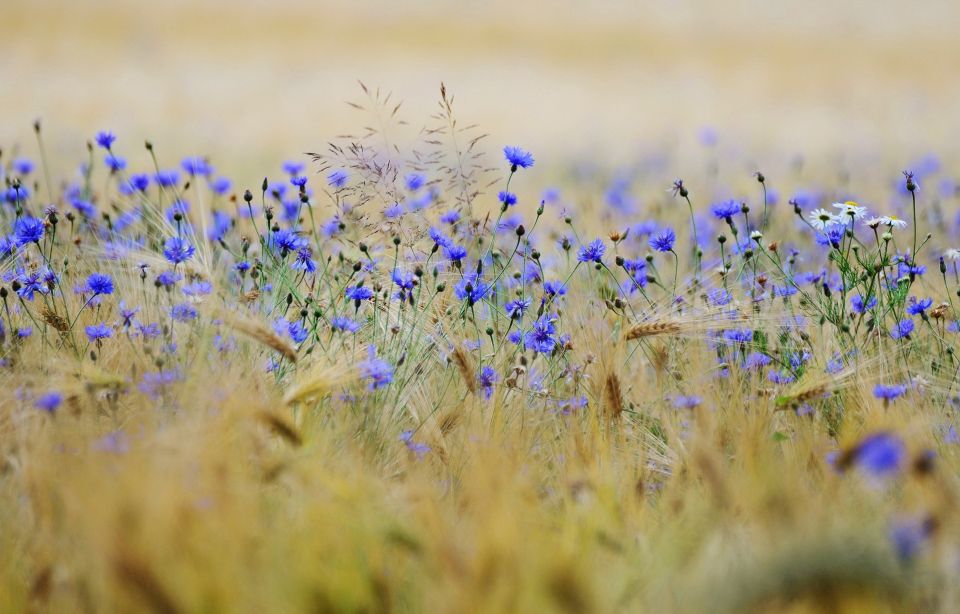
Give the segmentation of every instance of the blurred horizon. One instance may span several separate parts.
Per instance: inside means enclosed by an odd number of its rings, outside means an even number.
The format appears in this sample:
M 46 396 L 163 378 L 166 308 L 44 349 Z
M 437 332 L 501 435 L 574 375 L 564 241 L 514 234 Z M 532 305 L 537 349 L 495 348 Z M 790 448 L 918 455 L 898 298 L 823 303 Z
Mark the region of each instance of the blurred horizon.
M 435 110 L 441 80 L 455 96 L 460 121 L 478 124 L 492 136 L 489 147 L 516 142 L 554 159 L 599 152 L 614 157 L 646 143 L 694 143 L 704 126 L 744 148 L 772 148 L 806 154 L 903 148 L 903 158 L 954 147 L 960 44 L 951 27 L 960 22 L 960 6 L 945 2 L 925 2 L 906 14 L 893 2 L 692 2 L 679 6 L 672 2 L 522 3 L 359 2 L 348 5 L 303 0 L 259 1 L 174 0 L 150 5 L 106 1 L 8 0 L 0 26 L 0 79 L 11 85 L 0 103 L 2 143 L 32 149 L 31 122 L 41 117 L 52 156 L 76 160 L 96 129 L 114 129 L 123 152 L 132 155 L 146 138 L 152 140 L 163 157 L 206 155 L 233 170 L 244 171 L 323 147 L 333 136 L 361 129 L 366 119 L 343 102 L 359 99 L 358 79 L 404 100 L 403 116 L 416 128 Z

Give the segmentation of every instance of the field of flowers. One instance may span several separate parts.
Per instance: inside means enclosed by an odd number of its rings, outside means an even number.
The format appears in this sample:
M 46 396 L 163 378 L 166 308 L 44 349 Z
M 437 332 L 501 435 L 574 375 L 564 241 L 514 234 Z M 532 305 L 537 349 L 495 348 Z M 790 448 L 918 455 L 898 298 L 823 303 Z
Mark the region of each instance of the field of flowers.
M 368 127 L 266 169 L 262 185 L 238 185 L 215 168 L 230 150 L 176 160 L 157 147 L 96 129 L 74 174 L 54 176 L 39 121 L 33 140 L 2 150 L 0 465 L 0 611 L 290 612 L 953 611 L 960 605 L 960 527 L 952 511 L 960 497 L 958 302 L 960 298 L 960 190 L 943 159 L 849 152 L 829 160 L 746 154 L 704 129 L 695 156 L 651 146 L 616 168 L 490 141 L 479 128 L 460 121 L 445 88 L 431 116 L 412 120 L 388 94 L 364 87 L 357 107 Z

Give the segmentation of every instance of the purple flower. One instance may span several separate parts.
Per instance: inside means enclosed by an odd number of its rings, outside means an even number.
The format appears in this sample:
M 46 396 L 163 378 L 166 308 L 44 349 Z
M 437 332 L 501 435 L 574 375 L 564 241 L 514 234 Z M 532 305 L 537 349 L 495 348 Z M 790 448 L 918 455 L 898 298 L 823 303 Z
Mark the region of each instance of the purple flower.
M 584 245 L 579 248 L 577 258 L 579 262 L 601 262 L 606 249 L 601 239 L 598 238 L 587 245 Z
M 425 185 L 426 181 L 425 177 L 421 174 L 417 173 L 411 173 L 405 176 L 405 186 L 408 191 L 415 192 Z
M 358 308 L 361 301 L 372 299 L 374 296 L 374 291 L 358 283 L 358 285 L 349 287 L 345 290 L 345 298 L 355 301 Z
M 104 339 L 112 337 L 112 329 L 108 326 L 104 324 L 97 324 L 95 325 L 89 325 L 85 327 L 86 334 L 90 342 L 98 342 Z
M 880 399 L 887 403 L 905 394 L 908 388 L 904 385 L 887 385 L 879 383 L 874 388 L 873 393 L 875 398 Z
M 63 395 L 56 391 L 50 391 L 41 395 L 35 399 L 34 404 L 35 407 L 49 413 L 54 413 L 61 404 L 63 400 Z
M 501 203 L 508 206 L 514 206 L 517 202 L 517 196 L 513 193 L 506 191 L 500 191 L 498 194 L 498 198 Z
M 305 168 L 305 164 L 300 162 L 294 161 L 284 161 L 282 165 L 282 170 L 291 176 L 296 176 L 301 174 Z
M 331 329 L 335 331 L 342 331 L 351 333 L 355 333 L 360 329 L 360 325 L 349 317 L 338 316 L 331 319 Z
M 360 371 L 363 378 L 369 380 L 368 385 L 370 390 L 375 390 L 389 384 L 393 378 L 393 367 L 388 363 L 377 357 L 376 347 L 371 344 L 368 348 L 368 359 L 360 363 Z
M 186 241 L 179 237 L 170 237 L 165 243 L 163 254 L 168 261 L 174 264 L 181 263 L 190 259 L 195 254 L 195 248 Z
M 874 308 L 878 302 L 876 297 L 870 296 L 865 303 L 863 297 L 858 294 L 851 297 L 851 305 L 854 312 L 860 314 L 864 313 Z
M 911 315 L 924 315 L 926 310 L 932 306 L 933 300 L 929 298 L 919 300 L 915 297 L 911 297 L 906 308 L 906 312 Z
M 469 273 L 464 275 L 454 288 L 454 293 L 459 300 L 467 301 L 470 306 L 485 298 L 489 290 L 489 286 L 480 279 L 478 277 L 476 273 Z
M 444 248 L 445 255 L 450 261 L 459 262 L 463 260 L 467 255 L 467 250 L 461 246 L 452 244 Z
M 551 315 L 544 315 L 535 321 L 530 331 L 527 332 L 524 339 L 526 346 L 539 353 L 548 354 L 553 351 L 557 343 L 555 336 L 556 332 L 555 322 L 556 318 Z
M 671 228 L 667 228 L 654 235 L 649 241 L 650 248 L 660 252 L 667 252 L 672 250 L 676 237 L 674 232 Z
M 488 365 L 483 367 L 478 375 L 478 382 L 483 391 L 484 397 L 488 400 L 492 395 L 494 385 L 498 378 L 495 370 L 490 366 Z
M 532 303 L 529 299 L 515 299 L 505 303 L 504 307 L 507 315 L 512 319 L 520 319 Z
M 24 246 L 30 243 L 38 243 L 42 238 L 44 234 L 44 224 L 42 220 L 32 217 L 27 216 L 19 218 L 15 223 L 13 230 L 18 246 Z
M 898 340 L 904 338 L 909 339 L 911 334 L 914 330 L 914 322 L 908 318 L 900 321 L 891 332 L 890 335 L 893 339 Z
M 728 223 L 732 221 L 732 217 L 740 213 L 741 207 L 737 202 L 732 199 L 713 204 L 711 207 L 711 212 L 715 217 Z
M 886 478 L 898 474 L 906 459 L 906 447 L 902 439 L 891 433 L 881 432 L 869 436 L 862 440 L 852 451 L 851 460 L 869 476 L 875 478 Z
M 511 171 L 514 172 L 519 168 L 527 168 L 533 166 L 534 162 L 534 159 L 532 155 L 518 147 L 510 146 L 506 146 L 503 151 L 505 158 L 511 166 Z
M 672 402 L 673 406 L 678 409 L 694 409 L 702 403 L 701 397 L 693 395 L 677 395 L 673 397 Z
M 95 295 L 108 295 L 112 294 L 114 290 L 114 286 L 112 278 L 108 275 L 99 273 L 92 273 L 87 280 L 87 289 Z
M 99 131 L 95 137 L 95 141 L 97 145 L 104 149 L 109 151 L 116 139 L 116 136 L 110 131 Z

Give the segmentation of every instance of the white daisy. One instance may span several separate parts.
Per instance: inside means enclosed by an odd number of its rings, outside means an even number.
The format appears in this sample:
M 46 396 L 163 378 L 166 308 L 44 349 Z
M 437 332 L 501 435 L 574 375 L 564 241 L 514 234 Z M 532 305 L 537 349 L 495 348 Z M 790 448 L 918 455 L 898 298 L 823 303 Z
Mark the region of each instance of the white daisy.
M 883 216 L 880 218 L 881 224 L 894 228 L 902 229 L 907 227 L 907 222 L 893 215 L 888 216 Z
M 834 203 L 833 206 L 841 211 L 840 215 L 845 219 L 848 217 L 852 217 L 853 219 L 858 220 L 867 215 L 867 209 L 852 201 L 847 201 L 843 203 Z
M 822 208 L 818 208 L 810 213 L 808 219 L 813 227 L 819 230 L 825 230 L 839 221 L 836 216 L 830 212 Z

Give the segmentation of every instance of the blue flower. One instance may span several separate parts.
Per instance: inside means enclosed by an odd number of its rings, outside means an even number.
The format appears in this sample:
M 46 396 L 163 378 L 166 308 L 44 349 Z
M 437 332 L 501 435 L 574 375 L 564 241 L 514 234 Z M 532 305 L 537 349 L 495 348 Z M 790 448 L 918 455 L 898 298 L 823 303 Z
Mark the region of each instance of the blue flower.
M 26 176 L 33 172 L 35 166 L 33 162 L 26 158 L 16 158 L 11 163 L 11 167 L 13 171 L 22 176 Z
M 524 339 L 525 345 L 537 352 L 547 354 L 551 353 L 556 346 L 557 342 L 555 337 L 556 331 L 555 323 L 556 319 L 553 315 L 544 315 L 535 321 L 530 331 L 527 332 Z
M 852 460 L 857 465 L 868 475 L 875 478 L 883 478 L 893 476 L 899 472 L 906 458 L 906 447 L 902 439 L 890 433 L 880 432 L 869 436 L 862 440 L 852 452 Z
M 98 145 L 104 149 L 110 151 L 112 144 L 116 141 L 116 136 L 110 131 L 99 131 L 95 137 L 95 141 Z
M 179 173 L 175 170 L 161 170 L 154 174 L 154 182 L 160 187 L 167 188 L 175 186 L 179 180 Z
M 163 271 L 157 276 L 156 280 L 162 287 L 168 288 L 174 285 L 182 279 L 182 275 L 173 271 Z
M 906 385 L 886 385 L 881 383 L 877 383 L 873 390 L 874 397 L 882 400 L 887 403 L 905 394 L 907 389 Z
M 43 238 L 44 232 L 44 223 L 39 219 L 27 216 L 19 218 L 15 223 L 13 231 L 18 245 L 23 246 L 33 243 L 37 243 Z
M 925 311 L 932 306 L 933 300 L 929 298 L 919 300 L 915 297 L 911 297 L 906 308 L 906 312 L 911 315 L 924 315 Z
M 187 173 L 192 176 L 209 176 L 214 170 L 207 160 L 201 157 L 189 157 L 181 160 L 181 168 Z
M 732 221 L 732 217 L 740 213 L 741 207 L 735 200 L 732 199 L 713 204 L 711 207 L 711 212 L 715 217 L 728 223 Z
M 283 162 L 282 166 L 282 170 L 291 176 L 296 176 L 301 174 L 305 168 L 305 164 L 300 162 L 287 160 Z
M 532 302 L 528 299 L 515 299 L 505 303 L 505 310 L 507 315 L 512 319 L 520 319 L 530 306 Z
M 359 368 L 363 378 L 369 380 L 369 390 L 375 390 L 389 384 L 393 378 L 393 367 L 388 363 L 377 357 L 376 347 L 371 344 L 368 348 L 368 359 L 360 363 Z
M 858 314 L 861 314 L 874 308 L 878 302 L 876 297 L 870 296 L 865 304 L 862 296 L 858 294 L 851 297 L 851 305 L 854 312 Z
M 51 413 L 55 412 L 62 403 L 63 399 L 63 395 L 56 391 L 50 391 L 38 396 L 34 401 L 34 406 L 39 409 Z
M 196 318 L 198 314 L 196 309 L 191 305 L 187 303 L 182 303 L 173 306 L 170 310 L 170 315 L 173 320 L 181 322 L 188 322 Z
M 890 540 L 897 555 L 901 561 L 908 561 L 917 555 L 928 538 L 936 528 L 935 520 L 931 517 L 920 518 L 901 519 L 892 524 L 889 534 Z
M 288 327 L 288 333 L 295 343 L 300 344 L 307 340 L 310 332 L 299 319 L 297 321 L 290 323 Z
M 488 365 L 483 367 L 478 375 L 478 381 L 480 386 L 483 391 L 484 397 L 488 400 L 492 395 L 494 385 L 498 378 L 495 370 L 490 366 Z
M 148 189 L 150 180 L 148 175 L 141 173 L 129 175 L 129 183 L 132 188 L 137 191 L 144 192 Z
M 352 333 L 356 333 L 360 328 L 360 324 L 347 317 L 338 316 L 331 319 L 331 329 L 335 331 L 342 331 Z
M 330 172 L 327 176 L 328 184 L 332 187 L 339 189 L 345 186 L 349 178 L 348 172 L 342 169 L 338 169 Z
M 426 181 L 425 177 L 421 174 L 417 173 L 411 173 L 405 176 L 405 186 L 408 191 L 415 192 L 425 185 Z
M 701 397 L 693 395 L 676 395 L 672 400 L 673 406 L 678 409 L 694 409 L 702 403 Z
M 910 339 L 910 335 L 914 330 L 914 325 L 913 321 L 909 319 L 900 320 L 890 334 L 893 339 L 898 340 L 902 338 Z
M 86 334 L 90 342 L 98 342 L 103 339 L 110 338 L 113 332 L 111 328 L 104 324 L 97 324 L 95 325 L 89 325 L 85 327 Z
M 195 254 L 195 248 L 180 237 L 170 237 L 165 243 L 163 253 L 166 259 L 173 264 L 178 264 L 189 260 Z
M 283 229 L 275 232 L 273 236 L 273 246 L 284 255 L 297 250 L 301 247 L 306 246 L 307 241 L 299 235 L 296 231 L 288 229 Z
M 345 295 L 347 299 L 354 300 L 358 307 L 361 301 L 371 299 L 375 296 L 373 290 L 362 285 L 348 287 L 345 291 Z
M 112 279 L 109 275 L 98 273 L 92 273 L 87 280 L 87 288 L 96 295 L 109 295 L 113 293 L 114 289 L 114 284 Z
M 508 206 L 514 206 L 517 202 L 517 197 L 514 193 L 506 191 L 500 191 L 498 194 L 498 198 L 501 203 Z
M 316 265 L 312 258 L 312 249 L 308 246 L 303 246 L 298 249 L 296 253 L 296 257 L 294 261 L 291 265 L 291 268 L 297 270 L 301 270 L 307 273 L 312 273 L 316 271 Z
M 218 177 L 210 182 L 209 185 L 213 192 L 219 195 L 225 195 L 231 188 L 232 184 L 229 178 L 223 177 Z
M 672 250 L 676 237 L 674 231 L 670 228 L 666 228 L 658 233 L 649 240 L 650 247 L 655 250 L 661 252 L 667 252 Z
M 602 257 L 605 253 L 606 248 L 602 240 L 598 238 L 587 245 L 583 245 L 579 248 L 577 258 L 579 262 L 596 262 L 598 263 L 602 261 Z
M 446 258 L 456 263 L 462 261 L 467 255 L 467 250 L 461 246 L 452 244 L 445 247 L 444 250 Z
M 511 171 L 514 172 L 519 168 L 527 168 L 533 166 L 534 163 L 534 159 L 532 155 L 518 147 L 508 146 L 504 148 L 503 152 L 506 159 L 511 164 Z
M 461 217 L 459 212 L 455 210 L 451 210 L 442 214 L 439 218 L 441 222 L 452 225 L 456 223 Z
M 113 172 L 118 172 L 124 170 L 127 166 L 127 162 L 124 158 L 117 156 L 112 153 L 108 153 L 104 158 L 105 165 Z
M 487 294 L 489 290 L 489 286 L 480 279 L 478 279 L 477 273 L 469 273 L 464 275 L 454 288 L 454 293 L 459 300 L 466 301 L 472 305 L 482 300 Z
M 749 329 L 735 329 L 724 331 L 723 336 L 727 341 L 734 343 L 750 343 L 753 339 L 753 331 Z

